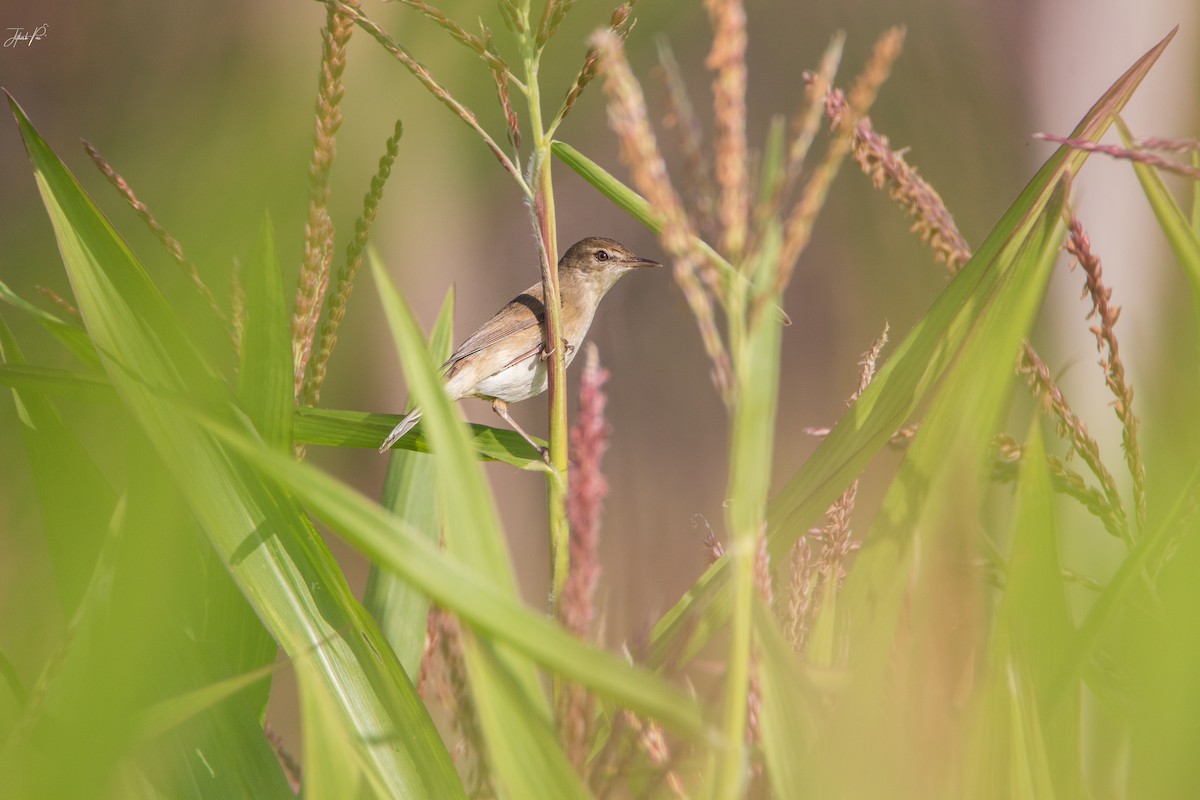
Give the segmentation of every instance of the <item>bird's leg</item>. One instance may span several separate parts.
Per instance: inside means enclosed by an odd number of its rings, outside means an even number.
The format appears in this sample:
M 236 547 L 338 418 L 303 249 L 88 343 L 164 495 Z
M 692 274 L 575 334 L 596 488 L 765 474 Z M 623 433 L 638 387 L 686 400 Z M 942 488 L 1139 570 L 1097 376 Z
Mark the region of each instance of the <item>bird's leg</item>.
M 548 351 L 544 349 L 544 344 L 539 355 L 542 360 L 548 360 L 554 352 L 553 347 Z M 564 338 L 562 342 L 565 348 L 565 355 L 569 356 L 576 348 L 572 345 Z
M 492 400 L 492 409 L 514 430 L 519 434 L 532 446 L 539 452 L 548 465 L 549 463 L 549 449 L 540 445 L 526 432 L 521 427 L 508 413 L 507 402 L 497 398 Z

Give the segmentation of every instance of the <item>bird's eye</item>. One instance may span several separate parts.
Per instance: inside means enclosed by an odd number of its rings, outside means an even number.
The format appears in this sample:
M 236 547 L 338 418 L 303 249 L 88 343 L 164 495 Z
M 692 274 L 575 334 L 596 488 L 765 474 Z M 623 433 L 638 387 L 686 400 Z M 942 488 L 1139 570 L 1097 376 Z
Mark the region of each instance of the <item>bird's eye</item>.
M 608 252 L 604 250 L 598 250 L 595 254 L 596 259 L 600 261 L 605 261 L 609 260 L 610 256 Z

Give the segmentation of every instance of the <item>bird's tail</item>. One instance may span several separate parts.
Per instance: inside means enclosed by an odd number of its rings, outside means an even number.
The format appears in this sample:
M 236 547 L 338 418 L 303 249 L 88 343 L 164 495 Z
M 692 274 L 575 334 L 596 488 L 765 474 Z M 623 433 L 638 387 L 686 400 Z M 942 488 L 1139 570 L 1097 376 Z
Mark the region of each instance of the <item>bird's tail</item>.
M 418 408 L 414 408 L 396 425 L 379 447 L 381 453 L 385 452 L 389 449 L 402 437 L 416 425 L 422 416 L 422 411 Z

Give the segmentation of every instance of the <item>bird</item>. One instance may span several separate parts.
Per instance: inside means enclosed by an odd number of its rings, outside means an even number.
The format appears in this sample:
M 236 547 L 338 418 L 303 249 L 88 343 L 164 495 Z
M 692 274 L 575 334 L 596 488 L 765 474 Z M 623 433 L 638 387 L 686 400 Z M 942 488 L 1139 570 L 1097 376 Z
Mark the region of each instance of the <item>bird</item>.
M 471 396 L 490 401 L 494 411 L 546 458 L 546 451 L 510 417 L 507 405 L 534 397 L 547 389 L 547 369 L 544 342 L 544 285 L 538 282 L 514 298 L 464 341 L 442 366 L 445 391 L 453 401 Z M 564 347 L 564 361 L 569 365 L 587 333 L 601 299 L 625 273 L 639 268 L 662 266 L 659 262 L 638 256 L 614 239 L 590 236 L 570 246 L 559 261 L 560 324 Z M 378 449 L 386 452 L 422 418 L 420 407 L 412 409 L 393 429 Z

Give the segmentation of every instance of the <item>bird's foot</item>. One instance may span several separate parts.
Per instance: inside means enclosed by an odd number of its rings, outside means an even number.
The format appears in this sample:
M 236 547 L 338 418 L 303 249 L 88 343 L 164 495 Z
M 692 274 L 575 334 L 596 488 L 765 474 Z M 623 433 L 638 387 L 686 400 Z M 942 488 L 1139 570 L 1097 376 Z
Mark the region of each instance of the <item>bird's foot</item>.
M 546 351 L 544 344 L 540 352 L 540 358 L 543 360 L 549 360 L 555 351 L 555 347 Z M 565 348 L 565 355 L 570 356 L 576 348 L 564 339 L 563 344 Z

